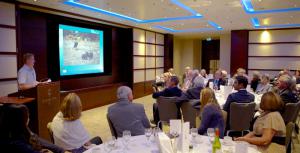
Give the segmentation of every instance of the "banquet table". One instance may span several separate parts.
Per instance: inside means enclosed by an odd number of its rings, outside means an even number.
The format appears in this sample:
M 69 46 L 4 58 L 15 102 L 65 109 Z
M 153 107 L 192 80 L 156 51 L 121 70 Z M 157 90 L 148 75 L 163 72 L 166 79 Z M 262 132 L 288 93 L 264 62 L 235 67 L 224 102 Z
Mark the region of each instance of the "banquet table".
M 223 107 L 226 101 L 227 97 L 225 97 L 224 93 L 222 91 L 218 90 L 216 91 L 215 92 L 216 98 L 218 101 L 218 102 L 223 109 Z M 256 104 L 256 110 L 258 110 L 262 95 L 263 94 L 258 94 L 251 92 L 249 92 L 255 96 L 255 100 L 254 101 Z M 232 91 L 235 92 L 237 91 Z
M 85 153 L 160 153 L 159 147 L 158 140 L 152 135 L 149 141 L 147 139 L 145 135 L 142 135 L 138 136 L 134 136 L 130 138 L 130 141 L 126 142 L 122 138 L 118 138 L 115 142 L 114 148 L 109 145 L 109 142 L 99 145 L 93 147 L 84 152 Z M 197 135 L 194 141 L 194 147 L 190 149 L 189 153 L 210 153 L 212 152 L 212 148 L 211 143 L 208 136 L 198 135 Z M 222 138 L 221 140 L 222 148 L 222 152 L 225 153 L 234 153 L 236 144 L 241 142 L 239 142 L 231 141 L 226 143 Z M 243 142 L 246 146 L 248 153 L 258 153 L 260 152 L 257 146 L 248 144 L 249 143 Z

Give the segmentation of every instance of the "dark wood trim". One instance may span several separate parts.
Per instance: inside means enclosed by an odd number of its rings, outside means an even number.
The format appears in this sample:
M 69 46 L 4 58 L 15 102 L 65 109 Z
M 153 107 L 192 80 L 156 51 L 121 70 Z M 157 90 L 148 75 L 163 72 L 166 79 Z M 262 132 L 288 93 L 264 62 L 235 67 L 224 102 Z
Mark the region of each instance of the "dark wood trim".
M 92 17 L 84 15 L 83 15 L 76 13 L 69 12 L 61 10 L 50 8 L 42 6 L 39 6 L 22 2 L 18 2 L 20 1 L 16 2 L 20 7 L 21 9 L 23 5 L 24 6 L 31 7 L 48 11 L 50 11 L 64 14 L 76 16 L 83 18 L 84 18 L 101 22 L 115 25 L 120 26 L 122 26 L 130 28 L 134 28 L 148 31 L 157 33 L 159 32 L 148 30 L 149 29 L 145 29 L 138 27 L 130 25 L 128 25 L 111 21 L 106 20 Z M 33 11 L 44 12 L 40 10 L 39 10 L 35 10 Z M 25 9 L 31 10 L 33 9 L 26 8 Z M 54 13 L 50 13 L 48 14 L 52 14 Z M 159 33 L 162 34 L 164 33 Z
M 163 69 L 165 67 L 155 67 L 151 68 L 142 68 L 132 69 L 135 70 L 143 70 L 156 69 Z M 145 73 L 146 73 L 146 72 L 145 71 Z M 146 79 L 145 78 L 145 80 L 146 80 Z
M 7 25 L 1 24 L 0 23 L 0 28 L 5 28 L 12 29 L 16 29 L 16 26 Z
M 265 31 L 278 30 L 295 30 L 300 29 L 300 28 L 276 28 L 272 29 L 252 29 L 247 31 Z
M 132 42 L 136 43 L 147 44 L 160 46 L 164 46 L 164 44 L 159 44 L 146 42 L 134 41 Z M 156 34 L 155 33 L 155 35 L 156 35 Z M 155 39 L 156 39 L 156 38 L 155 37 Z
M 18 53 L 16 52 L 12 52 L 0 51 L 0 55 L 18 55 Z
M 247 70 L 256 71 L 278 71 L 278 72 L 283 70 L 281 69 L 249 69 Z M 292 71 L 296 71 L 296 68 L 295 70 L 291 69 L 289 70 Z
M 253 42 L 255 43 L 250 42 L 247 44 L 253 44 L 264 45 L 262 44 L 266 45 L 279 44 L 295 44 L 300 43 L 300 42 L 273 42 L 265 43 Z
M 76 92 L 85 92 L 95 90 L 97 89 L 110 87 L 115 86 L 120 86 L 126 84 L 125 82 L 119 82 L 121 83 L 106 84 L 98 86 L 83 88 L 71 90 L 65 91 L 61 91 L 61 94 L 74 92 L 78 93 Z
M 300 56 L 249 56 L 247 57 L 261 58 L 300 58 Z
M 0 82 L 6 81 L 10 81 L 17 80 L 17 78 L 0 78 Z
M 141 57 L 163 57 L 165 56 L 161 56 L 151 55 L 134 55 L 132 56 Z

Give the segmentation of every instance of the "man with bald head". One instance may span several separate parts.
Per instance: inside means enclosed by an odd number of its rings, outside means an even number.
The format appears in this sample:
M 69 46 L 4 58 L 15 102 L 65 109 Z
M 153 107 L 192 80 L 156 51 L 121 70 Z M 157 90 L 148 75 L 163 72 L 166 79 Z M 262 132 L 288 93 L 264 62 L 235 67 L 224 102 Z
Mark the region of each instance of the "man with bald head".
M 136 135 L 143 135 L 144 133 L 145 128 L 150 128 L 150 124 L 148 119 L 145 113 L 144 107 L 142 104 L 132 103 L 133 97 L 132 91 L 129 87 L 125 86 L 122 86 L 118 88 L 117 93 L 117 97 L 118 99 L 116 103 L 108 108 L 108 116 L 117 132 L 117 137 L 121 137 L 124 130 L 128 130 L 131 131 L 131 135 L 135 136 Z

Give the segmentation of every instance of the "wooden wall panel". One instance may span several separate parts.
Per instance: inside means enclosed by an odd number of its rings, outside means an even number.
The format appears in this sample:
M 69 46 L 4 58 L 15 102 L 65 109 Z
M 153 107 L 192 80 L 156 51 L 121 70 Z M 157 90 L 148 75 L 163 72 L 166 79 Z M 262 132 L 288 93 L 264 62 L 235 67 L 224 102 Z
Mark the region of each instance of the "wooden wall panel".
M 248 30 L 235 30 L 231 31 L 231 48 L 230 71 L 232 76 L 236 71 L 239 67 L 244 68 L 247 70 L 248 62 L 248 37 L 249 33 Z
M 61 102 L 67 94 L 73 92 L 77 94 L 78 94 L 81 99 L 83 108 L 83 110 L 87 110 L 93 108 L 98 107 L 116 102 L 117 98 L 116 94 L 117 92 L 118 87 L 123 85 L 127 85 L 127 83 L 119 83 L 115 84 L 109 84 L 97 87 L 92 87 L 87 89 L 83 89 L 73 90 L 66 92 L 62 92 L 61 95 Z
M 170 34 L 165 34 L 164 39 L 164 45 L 165 43 L 164 52 L 164 71 L 166 71 L 170 68 L 173 68 L 173 52 L 174 40 L 174 36 Z

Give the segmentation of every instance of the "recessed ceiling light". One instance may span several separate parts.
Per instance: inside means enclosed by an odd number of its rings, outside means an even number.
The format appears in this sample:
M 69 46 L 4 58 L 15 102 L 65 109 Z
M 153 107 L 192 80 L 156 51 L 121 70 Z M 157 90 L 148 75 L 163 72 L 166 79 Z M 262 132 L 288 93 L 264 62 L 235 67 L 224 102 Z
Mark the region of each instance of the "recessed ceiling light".
M 37 0 L 34 0 L 34 2 L 37 2 Z

